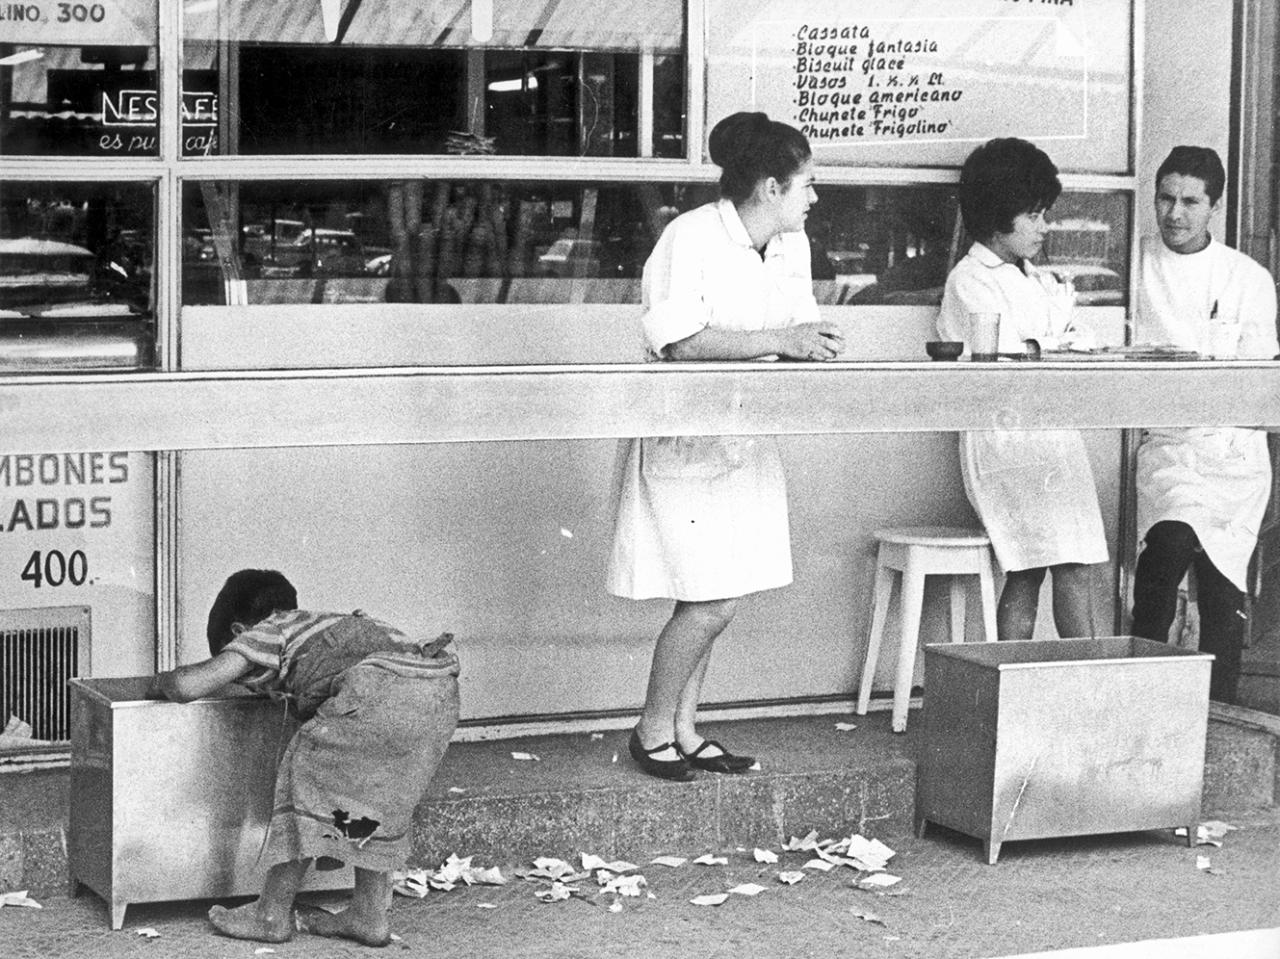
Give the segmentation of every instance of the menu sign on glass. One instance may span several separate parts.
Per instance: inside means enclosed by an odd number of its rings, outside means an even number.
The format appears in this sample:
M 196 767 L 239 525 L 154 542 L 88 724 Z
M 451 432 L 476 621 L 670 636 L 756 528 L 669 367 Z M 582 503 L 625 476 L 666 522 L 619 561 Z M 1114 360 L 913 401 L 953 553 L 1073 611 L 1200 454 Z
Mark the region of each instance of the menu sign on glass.
M 905 166 L 958 164 L 976 144 L 996 136 L 1020 136 L 1039 143 L 1066 169 L 1124 173 L 1128 169 L 1131 0 L 750 0 L 745 4 L 710 0 L 708 47 L 708 124 L 739 109 L 762 110 L 803 130 L 821 162 Z

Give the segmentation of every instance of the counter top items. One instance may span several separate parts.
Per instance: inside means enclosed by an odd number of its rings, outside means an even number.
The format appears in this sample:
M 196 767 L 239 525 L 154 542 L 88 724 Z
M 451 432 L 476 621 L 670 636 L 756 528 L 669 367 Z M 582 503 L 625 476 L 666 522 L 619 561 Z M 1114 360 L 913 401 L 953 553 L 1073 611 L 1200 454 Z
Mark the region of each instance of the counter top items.
M 1042 351 L 1042 358 L 1051 361 L 1107 360 L 1138 361 L 1194 360 L 1209 359 L 1195 351 L 1166 346 L 1139 345 L 1126 347 L 1118 346 L 1103 347 L 1089 350 L 1064 349 L 1050 350 L 1046 349 Z
M 144 698 L 152 677 L 71 680 L 72 745 L 68 859 L 72 895 L 84 885 L 107 901 L 112 929 L 121 929 L 127 906 L 134 903 L 257 895 L 268 867 L 258 861 L 270 817 L 278 759 L 297 726 L 280 704 L 263 697 L 246 695 L 181 704 Z M 303 889 L 346 889 L 354 884 L 351 868 L 309 872 Z
M 995 864 L 1003 841 L 1186 827 L 1192 837 L 1200 815 L 1208 722 L 1210 655 L 1130 636 L 925 646 L 924 735 L 916 813 L 919 836 L 930 821 L 983 840 L 988 864 Z
M 936 361 L 954 361 L 960 356 L 964 348 L 964 341 L 930 341 L 925 344 L 926 352 L 930 358 Z

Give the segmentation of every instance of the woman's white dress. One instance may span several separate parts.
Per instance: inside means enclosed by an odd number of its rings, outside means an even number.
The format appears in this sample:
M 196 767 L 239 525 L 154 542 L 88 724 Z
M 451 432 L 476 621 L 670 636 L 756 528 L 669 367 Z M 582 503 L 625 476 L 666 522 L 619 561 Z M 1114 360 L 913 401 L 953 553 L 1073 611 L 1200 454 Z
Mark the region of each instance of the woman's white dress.
M 1081 435 L 1077 430 L 992 430 L 960 434 L 961 465 L 966 491 L 986 530 L 1002 569 L 1013 571 L 1071 563 L 1106 562 L 1108 554 L 1093 473 Z M 965 341 L 967 354 L 972 335 L 969 313 L 1000 312 L 999 352 L 1021 354 L 1025 339 L 1061 338 L 1070 328 L 1073 294 L 1049 274 L 1027 264 L 1025 270 L 1003 260 L 983 244 L 975 243 L 948 276 L 938 323 L 939 335 L 946 340 Z M 993 423 L 1008 422 L 1018 411 L 993 408 Z
M 621 440 L 614 483 L 615 528 L 606 586 L 612 594 L 635 599 L 664 597 L 695 602 L 731 598 L 788 584 L 792 575 L 785 479 L 776 443 L 770 436 L 674 436 Z M 808 240 L 802 232 L 775 236 L 761 256 L 754 248 L 732 202 L 722 200 L 685 213 L 668 225 L 644 267 L 642 327 L 649 360 L 665 361 L 665 348 L 708 327 L 745 331 L 778 328 L 819 319 L 811 281 Z

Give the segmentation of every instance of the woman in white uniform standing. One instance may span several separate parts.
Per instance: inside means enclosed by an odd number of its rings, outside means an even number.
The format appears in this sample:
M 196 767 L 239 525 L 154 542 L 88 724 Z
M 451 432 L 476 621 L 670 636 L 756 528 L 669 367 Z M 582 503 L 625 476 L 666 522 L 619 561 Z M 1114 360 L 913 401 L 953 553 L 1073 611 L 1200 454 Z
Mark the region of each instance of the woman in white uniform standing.
M 630 741 L 630 754 L 645 772 L 664 779 L 687 780 L 695 768 L 720 773 L 743 773 L 755 762 L 697 734 L 695 723 L 698 700 L 714 641 L 731 622 L 739 597 L 788 584 L 792 579 L 785 482 L 775 441 L 764 436 L 714 436 L 706 437 L 649 437 L 622 441 L 616 487 L 616 522 L 606 586 L 611 593 L 632 599 L 671 598 L 676 604 L 656 643 L 643 710 Z M 820 321 L 812 290 L 809 243 L 803 232 L 808 209 L 816 201 L 810 147 L 802 133 L 761 113 L 738 113 L 721 120 L 710 133 L 709 154 L 722 169 L 720 200 L 685 213 L 668 225 L 644 267 L 642 328 L 650 361 L 786 359 L 820 361 L 833 359 L 844 348 L 837 326 Z
M 1017 426 L 1017 410 L 995 407 L 991 430 L 961 434 L 961 464 L 966 491 L 990 538 L 1006 579 L 996 613 L 999 640 L 1030 640 L 1034 630 L 1041 586 L 1051 570 L 1054 623 L 1061 637 L 1089 636 L 1097 633 L 1093 610 L 1094 564 L 1105 562 L 1108 556 L 1094 478 L 1081 435 L 1071 430 L 1029 431 L 997 427 Z M 1046 214 L 1062 190 L 1055 166 L 1045 153 L 1025 140 L 1001 137 L 976 148 L 962 167 L 958 196 L 965 228 L 976 241 L 948 276 L 937 326 L 942 339 L 973 343 L 972 314 L 988 312 L 1000 313 L 999 353 L 1021 354 L 1026 339 L 1062 341 L 1071 338 L 1074 297 L 1071 288 L 1030 262 L 1042 249 L 1047 230 Z

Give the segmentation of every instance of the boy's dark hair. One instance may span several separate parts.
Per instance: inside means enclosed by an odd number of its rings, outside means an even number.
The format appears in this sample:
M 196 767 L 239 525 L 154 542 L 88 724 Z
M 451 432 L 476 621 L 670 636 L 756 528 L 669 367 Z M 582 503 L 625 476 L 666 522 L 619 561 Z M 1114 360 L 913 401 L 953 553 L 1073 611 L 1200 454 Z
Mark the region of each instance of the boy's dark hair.
M 717 123 L 709 135 L 708 149 L 711 160 L 722 169 L 720 188 L 722 196 L 737 203 L 749 198 L 759 180 L 772 176 L 783 186 L 812 155 L 808 140 L 801 131 L 783 122 L 772 120 L 763 112 L 739 112 L 724 118 Z
M 1211 204 L 1217 203 L 1225 190 L 1226 173 L 1219 155 L 1211 148 L 1195 146 L 1181 145 L 1174 147 L 1158 169 L 1156 176 L 1156 189 L 1167 174 L 1175 174 L 1199 178 L 1204 182 L 1206 194 L 1209 198 Z
M 959 202 L 965 228 L 974 239 L 984 243 L 995 234 L 1012 232 L 1014 218 L 1020 214 L 1050 209 L 1062 190 L 1057 169 L 1047 154 L 1026 140 L 1011 137 L 992 139 L 972 151 L 962 166 L 959 185 Z
M 233 638 L 232 624 L 237 622 L 245 626 L 253 626 L 276 611 L 297 610 L 297 591 L 283 574 L 275 570 L 243 569 L 232 574 L 220 590 L 210 610 L 207 626 L 207 636 L 211 655 L 217 656 Z

